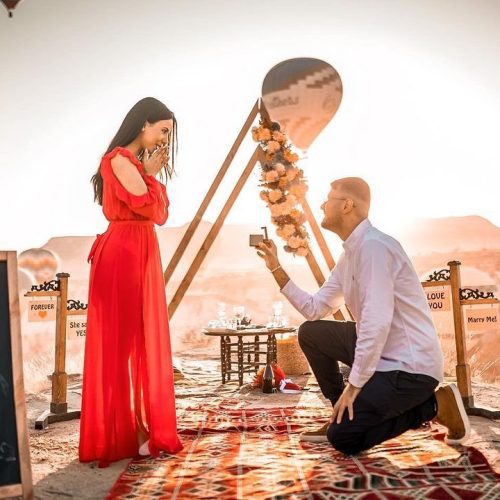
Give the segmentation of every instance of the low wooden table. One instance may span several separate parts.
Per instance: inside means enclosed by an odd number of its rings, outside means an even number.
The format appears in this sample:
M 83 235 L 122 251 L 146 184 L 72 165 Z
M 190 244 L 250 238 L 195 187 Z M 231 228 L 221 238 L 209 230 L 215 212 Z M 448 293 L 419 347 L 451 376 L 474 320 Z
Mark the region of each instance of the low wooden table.
M 276 334 L 288 331 L 293 331 L 293 328 L 288 329 L 280 328 L 273 329 L 269 328 L 261 328 L 257 329 L 209 331 L 203 330 L 204 335 L 219 337 L 220 341 L 221 367 L 222 383 L 224 384 L 231 379 L 231 374 L 237 374 L 239 386 L 243 386 L 243 379 L 244 373 L 257 372 L 260 366 L 266 366 L 268 355 L 271 362 L 277 360 L 277 351 Z M 233 370 L 233 354 L 236 358 L 237 370 Z M 266 340 L 259 340 L 266 335 Z M 260 346 L 266 346 L 266 348 L 261 350 Z

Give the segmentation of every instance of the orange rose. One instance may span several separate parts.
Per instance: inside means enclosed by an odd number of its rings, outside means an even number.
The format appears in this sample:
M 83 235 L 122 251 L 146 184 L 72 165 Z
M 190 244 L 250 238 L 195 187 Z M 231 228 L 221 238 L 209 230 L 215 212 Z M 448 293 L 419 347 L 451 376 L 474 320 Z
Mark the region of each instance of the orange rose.
M 291 236 L 288 240 L 288 246 L 293 249 L 297 249 L 302 246 L 302 239 L 294 236 Z
M 288 238 L 287 237 L 285 233 L 284 228 L 280 227 L 276 230 L 276 234 L 281 238 L 284 239 Z
M 281 147 L 279 142 L 275 141 L 269 141 L 267 144 L 267 151 L 270 153 L 274 153 L 280 150 Z
M 293 208 L 288 200 L 286 200 L 286 201 L 280 204 L 281 210 L 282 215 L 288 215 L 291 211 Z
M 284 155 L 285 159 L 291 163 L 294 163 L 298 161 L 299 159 L 298 155 L 297 154 L 290 151 L 291 150 L 286 150 L 284 153 Z
M 307 239 L 307 231 L 301 226 L 300 225 L 297 229 L 298 232 L 301 237 L 305 239 L 306 237 Z
M 271 138 L 271 131 L 268 129 L 264 127 L 259 127 L 257 136 L 259 141 L 269 141 Z
M 295 178 L 298 174 L 298 169 L 294 167 L 292 167 L 288 169 L 286 173 L 286 177 L 291 181 L 295 179 Z
M 282 215 L 283 215 L 282 210 L 282 204 L 274 204 L 270 206 L 271 214 L 274 217 L 278 217 Z
M 292 224 L 287 224 L 283 226 L 282 230 L 284 234 L 285 238 L 287 238 L 291 236 L 295 233 L 295 226 Z
M 281 163 L 277 163 L 274 165 L 274 169 L 279 173 L 277 174 L 282 175 L 286 173 L 286 171 L 285 166 Z
M 283 192 L 282 191 L 278 189 L 273 189 L 275 190 L 270 191 L 269 196 L 269 200 L 273 203 L 275 203 L 283 196 Z
M 280 142 L 281 143 L 286 142 L 287 139 L 285 135 L 282 133 L 278 131 L 274 131 L 272 134 L 272 138 L 276 141 Z
M 304 257 L 308 255 L 309 251 L 308 248 L 302 246 L 298 248 L 295 253 L 296 253 L 296 255 Z
M 289 192 L 300 198 L 304 196 L 308 189 L 307 185 L 306 185 L 302 183 L 298 184 L 295 184 L 290 187 Z
M 278 178 L 278 174 L 276 171 L 272 170 L 265 173 L 265 181 L 269 183 L 275 182 Z

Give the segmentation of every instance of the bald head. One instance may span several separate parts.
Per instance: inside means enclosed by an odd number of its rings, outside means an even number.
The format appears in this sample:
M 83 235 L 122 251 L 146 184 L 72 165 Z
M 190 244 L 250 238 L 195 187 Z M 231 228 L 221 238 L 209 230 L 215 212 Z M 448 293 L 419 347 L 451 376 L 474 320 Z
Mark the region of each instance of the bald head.
M 331 184 L 332 188 L 344 198 L 352 199 L 354 203 L 354 210 L 358 213 L 360 217 L 367 218 L 370 206 L 370 189 L 368 184 L 362 179 L 358 177 L 347 177 L 336 180 Z

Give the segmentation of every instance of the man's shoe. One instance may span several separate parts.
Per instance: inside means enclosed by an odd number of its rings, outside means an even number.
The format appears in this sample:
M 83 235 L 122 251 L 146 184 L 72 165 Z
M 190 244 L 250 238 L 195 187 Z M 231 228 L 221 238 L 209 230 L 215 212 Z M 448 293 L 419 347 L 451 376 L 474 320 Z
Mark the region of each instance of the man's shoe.
M 460 393 L 456 385 L 452 384 L 439 388 L 435 393 L 437 404 L 437 412 L 436 419 L 438 423 L 448 428 L 448 432 L 444 442 L 451 444 L 462 444 L 468 437 L 470 433 L 470 425 Z
M 315 443 L 324 442 L 328 442 L 327 433 L 328 429 L 330 425 L 329 421 L 320 428 L 312 431 L 306 431 L 300 434 L 300 441 L 311 442 L 317 442 Z

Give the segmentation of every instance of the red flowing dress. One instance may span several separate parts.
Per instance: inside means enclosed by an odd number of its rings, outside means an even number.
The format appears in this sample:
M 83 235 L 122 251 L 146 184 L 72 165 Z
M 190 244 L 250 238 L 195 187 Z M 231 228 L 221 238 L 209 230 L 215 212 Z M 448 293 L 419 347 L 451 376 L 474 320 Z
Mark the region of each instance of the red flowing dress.
M 158 456 L 160 451 L 175 453 L 182 448 L 177 432 L 173 372 L 168 318 L 161 260 L 154 224 L 163 225 L 168 217 L 168 201 L 165 186 L 152 176 L 146 175 L 140 161 L 127 149 L 119 147 L 102 157 L 101 174 L 103 178 L 103 213 L 110 223 L 106 232 L 98 236 L 88 257 L 91 264 L 84 367 L 79 452 L 80 461 L 85 462 L 98 460 L 101 467 L 106 467 L 110 462 L 138 455 L 138 428 L 149 435 L 149 448 L 152 456 Z M 137 196 L 127 191 L 115 177 L 110 160 L 118 154 L 127 157 L 137 168 L 147 186 L 147 193 Z

